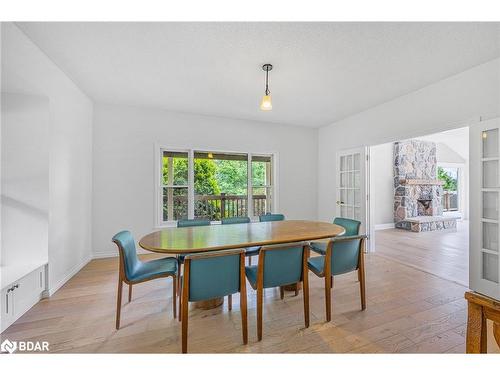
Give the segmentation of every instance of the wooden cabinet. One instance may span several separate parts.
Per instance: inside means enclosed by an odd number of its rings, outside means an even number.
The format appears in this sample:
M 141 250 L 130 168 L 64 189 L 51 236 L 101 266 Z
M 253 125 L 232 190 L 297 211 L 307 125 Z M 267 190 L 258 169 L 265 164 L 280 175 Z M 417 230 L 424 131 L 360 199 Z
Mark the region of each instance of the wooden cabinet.
M 1 309 L 1 330 L 2 332 L 19 318 L 41 299 L 46 288 L 46 264 L 36 269 L 18 280 L 9 284 L 1 290 L 1 299 L 0 303 Z

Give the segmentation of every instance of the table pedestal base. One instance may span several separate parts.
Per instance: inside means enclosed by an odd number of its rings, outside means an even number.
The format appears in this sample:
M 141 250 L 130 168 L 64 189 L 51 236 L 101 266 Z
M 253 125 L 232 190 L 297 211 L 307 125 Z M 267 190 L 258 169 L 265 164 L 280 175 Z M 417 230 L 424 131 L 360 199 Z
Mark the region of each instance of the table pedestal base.
M 222 305 L 224 301 L 224 298 L 216 298 L 212 299 L 194 302 L 193 305 L 196 308 L 206 310 L 212 309 Z
M 291 291 L 295 292 L 295 295 L 297 295 L 299 290 L 302 288 L 301 283 L 294 283 L 296 284 L 292 284 L 286 285 L 283 287 L 285 291 Z

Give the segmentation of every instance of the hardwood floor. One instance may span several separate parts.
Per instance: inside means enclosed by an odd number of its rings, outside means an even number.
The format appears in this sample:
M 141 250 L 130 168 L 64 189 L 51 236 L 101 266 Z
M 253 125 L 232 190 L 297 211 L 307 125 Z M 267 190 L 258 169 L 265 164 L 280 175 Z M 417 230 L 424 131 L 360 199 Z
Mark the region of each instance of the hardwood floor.
M 233 311 L 227 311 L 227 304 L 213 310 L 190 310 L 188 352 L 317 353 L 341 353 L 345 352 L 368 353 L 427 353 L 464 352 L 465 344 L 466 304 L 464 298 L 465 287 L 430 274 L 374 254 L 368 254 L 366 258 L 367 278 L 367 310 L 361 311 L 356 273 L 336 277 L 333 292 L 333 321 L 325 324 L 323 282 L 310 272 L 311 327 L 306 330 L 303 326 L 302 294 L 295 298 L 292 292 L 287 292 L 284 300 L 280 300 L 279 289 L 265 291 L 263 340 L 258 343 L 256 335 L 256 293 L 248 286 L 249 345 L 242 345 L 238 295 L 233 295 Z M 180 353 L 181 328 L 179 322 L 172 317 L 170 280 L 157 280 L 135 286 L 131 304 L 124 302 L 122 310 L 122 328 L 117 332 L 114 327 L 118 258 L 109 258 L 92 261 L 54 295 L 36 305 L 2 334 L 2 339 L 23 340 L 44 340 L 50 342 L 50 352 L 114 353 L 119 352 L 148 353 Z
M 398 229 L 388 229 L 375 232 L 375 239 L 376 253 L 381 256 L 409 265 L 462 285 L 468 286 L 468 260 L 469 240 L 468 221 L 458 221 L 456 230 L 448 230 L 417 233 Z

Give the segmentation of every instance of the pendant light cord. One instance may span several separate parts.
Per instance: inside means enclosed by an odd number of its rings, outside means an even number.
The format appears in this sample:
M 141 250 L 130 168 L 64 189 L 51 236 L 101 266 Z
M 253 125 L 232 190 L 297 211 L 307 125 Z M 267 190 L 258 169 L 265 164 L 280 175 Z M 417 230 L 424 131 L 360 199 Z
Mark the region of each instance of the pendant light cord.
M 268 88 L 268 76 L 269 70 L 267 67 L 266 72 L 266 85 L 265 94 L 267 97 L 270 93 L 269 89 Z

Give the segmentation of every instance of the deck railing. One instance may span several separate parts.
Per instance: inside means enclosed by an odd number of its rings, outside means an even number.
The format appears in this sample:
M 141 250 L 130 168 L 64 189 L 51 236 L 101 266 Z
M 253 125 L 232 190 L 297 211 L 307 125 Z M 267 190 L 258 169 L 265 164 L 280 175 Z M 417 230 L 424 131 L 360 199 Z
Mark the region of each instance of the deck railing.
M 194 200 L 195 218 L 205 218 L 216 221 L 226 218 L 244 216 L 248 216 L 248 199 L 247 195 L 235 195 L 222 193 L 218 195 L 195 195 Z M 266 195 L 253 195 L 252 199 L 253 207 L 253 215 L 258 216 L 270 211 Z M 174 196 L 174 211 L 180 212 L 184 212 L 187 205 L 187 196 Z

